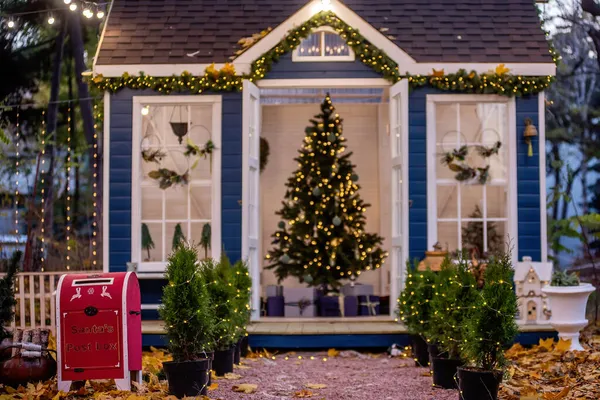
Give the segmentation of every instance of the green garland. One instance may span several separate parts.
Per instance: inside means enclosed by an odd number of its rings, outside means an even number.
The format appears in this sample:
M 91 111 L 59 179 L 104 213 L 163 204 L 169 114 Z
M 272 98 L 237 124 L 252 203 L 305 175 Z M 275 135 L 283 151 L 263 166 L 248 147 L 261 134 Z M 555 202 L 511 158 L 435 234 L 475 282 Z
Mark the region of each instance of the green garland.
M 553 76 L 537 77 L 511 75 L 503 66 L 487 73 L 479 74 L 474 71 L 468 72 L 462 69 L 452 74 L 446 74 L 442 71 L 434 71 L 430 76 L 401 74 L 398 65 L 386 53 L 372 45 L 355 29 L 345 23 L 331 11 L 319 13 L 297 28 L 291 30 L 284 39 L 252 64 L 250 74 L 238 76 L 232 65 L 227 63 L 222 70 L 216 70 L 213 64 L 207 68 L 203 76 L 194 76 L 188 72 L 173 77 L 156 77 L 146 76 L 141 71 L 139 76 L 132 76 L 126 73 L 117 78 L 105 78 L 101 74 L 91 78 L 90 84 L 102 91 L 116 92 L 124 88 L 135 89 L 150 89 L 159 93 L 184 92 L 195 94 L 206 92 L 222 92 L 241 91 L 245 79 L 253 82 L 263 79 L 282 56 L 291 52 L 316 28 L 323 26 L 330 26 L 344 39 L 360 61 L 382 75 L 384 79 L 394 83 L 406 78 L 413 89 L 427 85 L 443 91 L 477 94 L 496 94 L 513 97 L 536 94 L 546 89 L 553 81 Z

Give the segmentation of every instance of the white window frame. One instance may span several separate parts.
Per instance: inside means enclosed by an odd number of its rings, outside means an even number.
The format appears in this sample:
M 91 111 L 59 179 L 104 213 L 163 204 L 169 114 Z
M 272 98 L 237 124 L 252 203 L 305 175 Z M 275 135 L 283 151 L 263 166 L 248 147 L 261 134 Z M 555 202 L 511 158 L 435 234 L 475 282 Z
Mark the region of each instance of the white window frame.
M 427 95 L 427 105 L 426 109 L 427 117 L 427 176 L 428 220 L 427 225 L 428 249 L 432 249 L 434 244 L 438 241 L 437 225 L 438 221 L 437 210 L 437 168 L 441 168 L 440 159 L 436 147 L 437 134 L 436 129 L 436 104 L 453 103 L 474 103 L 478 104 L 487 103 L 503 103 L 507 105 L 507 143 L 501 143 L 508 153 L 507 178 L 508 201 L 507 206 L 506 222 L 507 228 L 505 240 L 510 240 L 510 246 L 508 250 L 512 250 L 513 263 L 518 261 L 518 223 L 517 190 L 516 134 L 516 104 L 515 99 L 494 95 L 448 94 L 442 95 Z M 459 222 L 469 220 L 458 216 Z M 485 211 L 482 219 L 486 220 Z M 490 180 L 493 184 L 493 175 Z
M 321 35 L 321 54 L 317 56 L 300 56 L 299 52 L 300 46 L 296 47 L 293 51 L 292 56 L 292 62 L 334 62 L 336 61 L 345 62 L 355 61 L 356 57 L 354 52 L 352 48 L 348 46 L 349 50 L 349 54 L 345 56 L 331 56 L 325 54 L 325 33 L 331 33 L 335 34 L 339 36 L 339 33 L 332 28 L 328 26 L 325 26 L 314 29 L 310 35 L 317 34 Z
M 133 96 L 132 132 L 132 170 L 131 223 L 131 262 L 137 264 L 137 271 L 141 273 L 164 272 L 167 262 L 143 262 L 141 243 L 142 197 L 142 184 L 139 178 L 142 166 L 141 161 L 142 121 L 142 107 L 149 105 L 190 105 L 207 104 L 212 105 L 212 117 L 211 138 L 215 146 L 212 156 L 212 168 L 211 179 L 206 182 L 211 184 L 212 189 L 211 196 L 211 255 L 213 259 L 219 259 L 221 251 L 221 150 L 222 95 L 212 95 L 184 96 Z

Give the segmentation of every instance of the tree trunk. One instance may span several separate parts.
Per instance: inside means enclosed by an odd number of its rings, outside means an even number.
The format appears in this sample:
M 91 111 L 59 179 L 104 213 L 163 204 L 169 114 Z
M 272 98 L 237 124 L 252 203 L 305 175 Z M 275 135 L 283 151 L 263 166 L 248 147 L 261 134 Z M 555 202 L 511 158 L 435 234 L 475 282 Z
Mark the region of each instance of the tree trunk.
M 50 157 L 47 175 L 46 174 L 47 194 L 45 207 L 46 215 L 42 216 L 45 220 L 45 231 L 50 237 L 53 233 L 54 219 L 54 203 L 53 199 L 54 195 L 54 178 L 55 156 L 56 151 L 55 147 L 52 143 L 56 141 L 56 133 L 58 118 L 58 110 L 59 106 L 58 101 L 61 77 L 61 72 L 64 48 L 64 42 L 68 23 L 64 22 L 56 41 L 56 46 L 54 63 L 51 81 L 51 87 L 50 100 L 47 118 L 47 142 L 49 144 L 46 152 Z

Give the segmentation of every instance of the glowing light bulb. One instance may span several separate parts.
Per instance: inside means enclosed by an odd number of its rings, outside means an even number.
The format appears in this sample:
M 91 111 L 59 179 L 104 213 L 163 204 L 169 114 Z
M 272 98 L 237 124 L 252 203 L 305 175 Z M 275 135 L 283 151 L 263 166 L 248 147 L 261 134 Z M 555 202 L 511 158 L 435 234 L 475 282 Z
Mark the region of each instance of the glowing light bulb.
M 55 18 L 52 16 L 51 15 L 48 19 L 48 21 L 47 21 L 49 25 L 53 25 L 55 22 Z
M 72 0 L 64 0 L 64 3 L 68 5 L 69 4 L 70 4 Z
M 142 108 L 141 113 L 142 115 L 147 116 L 149 113 L 149 108 L 150 107 L 146 106 Z
M 100 10 L 99 10 L 96 15 L 98 19 L 100 19 L 104 18 L 105 14 L 104 11 Z
M 15 27 L 15 22 L 13 20 L 9 20 L 7 25 L 9 29 L 10 27 L 11 29 Z
M 321 0 L 321 4 L 324 6 L 326 6 L 326 7 L 331 5 L 331 0 Z
M 72 12 L 73 11 L 77 10 L 77 5 L 76 3 L 71 3 L 73 4 L 70 4 L 69 8 Z

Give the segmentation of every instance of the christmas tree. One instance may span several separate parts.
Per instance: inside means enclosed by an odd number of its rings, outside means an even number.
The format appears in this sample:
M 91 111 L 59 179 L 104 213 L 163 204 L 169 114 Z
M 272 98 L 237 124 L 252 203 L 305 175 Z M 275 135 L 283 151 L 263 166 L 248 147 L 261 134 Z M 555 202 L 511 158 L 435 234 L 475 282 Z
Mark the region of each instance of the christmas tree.
M 142 226 L 142 249 L 146 250 L 148 254 L 148 259 L 147 257 L 148 262 L 151 259 L 150 250 L 154 249 L 155 245 L 152 238 L 148 227 L 147 224 L 143 223 Z
M 469 221 L 465 227 L 462 227 L 462 236 L 463 248 L 466 250 L 471 251 L 475 250 L 479 256 L 485 256 L 484 247 L 483 222 L 473 221 Z M 496 223 L 488 221 L 487 225 L 488 253 L 497 253 L 503 251 L 503 238 L 497 231 Z M 481 209 L 476 205 L 473 213 L 469 215 L 469 218 L 474 219 L 482 219 L 482 214 Z
M 178 223 L 175 227 L 175 229 L 172 241 L 172 249 L 173 251 L 177 249 L 178 248 L 180 244 L 184 243 L 186 240 L 181 225 Z
M 379 235 L 365 232 L 365 212 L 368 205 L 359 196 L 358 177 L 350 160 L 352 153 L 346 151 L 346 141 L 342 133 L 342 120 L 333 107 L 331 99 L 328 94 L 321 106 L 321 113 L 311 120 L 311 126 L 306 128 L 304 142 L 297 158 L 298 168 L 288 180 L 286 193 L 282 208 L 277 213 L 281 218 L 277 230 L 273 235 L 273 248 L 267 256 L 269 263 L 266 269 L 274 269 L 279 281 L 291 275 L 310 286 L 321 287 L 326 290 L 339 288 L 341 279 L 355 279 L 362 271 L 380 268 L 387 254 L 380 248 L 382 239 Z

